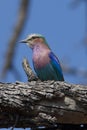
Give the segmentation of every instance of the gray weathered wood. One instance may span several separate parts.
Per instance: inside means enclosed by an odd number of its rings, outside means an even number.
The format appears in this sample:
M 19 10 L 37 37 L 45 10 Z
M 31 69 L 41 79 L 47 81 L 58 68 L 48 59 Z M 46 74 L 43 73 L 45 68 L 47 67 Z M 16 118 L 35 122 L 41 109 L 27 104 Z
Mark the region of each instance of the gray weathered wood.
M 16 126 L 14 127 L 29 127 L 40 126 L 44 125 L 45 126 L 49 126 L 58 123 L 69 123 L 76 124 L 87 123 L 87 86 L 77 85 L 69 84 L 65 82 L 51 81 L 43 81 L 45 82 L 37 81 L 31 81 L 33 82 L 21 83 L 23 82 L 9 83 L 0 83 L 0 128 L 3 127 L 10 127 L 14 125 L 15 124 Z M 16 125 L 15 123 L 16 121 Z

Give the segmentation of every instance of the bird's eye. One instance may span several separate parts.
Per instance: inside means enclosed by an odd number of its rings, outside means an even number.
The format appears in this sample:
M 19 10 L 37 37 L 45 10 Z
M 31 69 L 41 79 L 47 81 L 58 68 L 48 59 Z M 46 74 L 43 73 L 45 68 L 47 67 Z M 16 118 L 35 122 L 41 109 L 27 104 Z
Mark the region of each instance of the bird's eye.
M 31 39 L 33 39 L 31 40 L 35 39 L 40 37 L 32 37 Z
M 32 41 L 34 39 L 36 39 L 36 37 L 32 37 Z

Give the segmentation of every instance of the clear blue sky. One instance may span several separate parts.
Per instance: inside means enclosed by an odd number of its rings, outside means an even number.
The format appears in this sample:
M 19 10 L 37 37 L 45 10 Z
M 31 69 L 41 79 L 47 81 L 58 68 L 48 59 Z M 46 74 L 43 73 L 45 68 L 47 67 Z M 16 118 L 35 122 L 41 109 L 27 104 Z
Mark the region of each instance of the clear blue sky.
M 85 47 L 83 46 L 82 41 L 84 37 L 85 33 L 85 8 L 84 3 L 79 4 L 79 6 L 75 9 L 70 8 L 70 5 L 73 0 L 72 1 L 68 0 L 53 0 L 55 1 L 47 0 L 32 0 L 30 13 L 27 19 L 26 24 L 23 31 L 21 36 L 20 36 L 19 40 L 24 39 L 28 34 L 35 33 L 39 33 L 45 36 L 50 46 L 55 53 L 58 57 L 61 63 L 67 63 L 68 65 L 82 69 L 87 68 L 86 53 Z M 0 3 L 0 74 L 4 63 L 6 50 L 8 46 L 8 42 L 10 38 L 12 35 L 15 24 L 17 20 L 18 12 L 20 1 L 18 0 L 11 0 L 7 1 L 5 0 L 1 0 Z M 16 68 L 17 68 L 21 76 L 21 79 L 17 79 L 19 78 L 13 76 L 12 72 L 8 72 L 8 73 L 5 79 L 0 81 L 9 82 L 14 82 L 17 80 L 23 81 L 27 81 L 27 78 L 24 72 L 21 64 L 23 57 L 27 57 L 33 69 L 32 62 L 32 52 L 27 46 L 20 43 L 17 43 L 16 50 L 16 52 L 14 60 L 14 64 Z M 65 75 L 64 74 L 65 79 L 67 82 L 76 83 L 83 83 L 83 81 L 82 77 L 69 76 Z

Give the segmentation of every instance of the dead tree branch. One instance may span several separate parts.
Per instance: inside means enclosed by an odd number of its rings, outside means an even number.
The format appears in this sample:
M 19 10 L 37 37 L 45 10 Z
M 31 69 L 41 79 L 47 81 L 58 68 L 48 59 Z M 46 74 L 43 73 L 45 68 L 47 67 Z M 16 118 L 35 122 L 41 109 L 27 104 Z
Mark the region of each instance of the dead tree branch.
M 65 82 L 51 81 L 46 81 L 42 82 L 35 76 L 28 63 L 27 59 L 24 59 L 22 65 L 23 63 L 23 67 L 28 77 L 29 82 L 25 83 L 20 82 L 12 83 L 0 83 L 0 128 L 6 127 L 24 127 L 22 128 L 30 127 L 32 128 L 40 126 L 44 126 L 49 127 L 53 126 L 57 124 L 86 124 L 87 122 L 87 86 L 69 84 Z
M 80 124 L 82 123 L 83 124 L 87 123 L 87 86 L 76 85 L 70 84 L 64 82 L 46 81 L 43 82 L 39 81 L 31 81 L 33 82 L 23 83 L 18 82 L 14 83 L 0 83 L 0 127 L 10 127 L 14 125 L 16 118 L 17 115 L 19 117 L 15 127 L 24 127 L 45 126 L 49 126 L 58 123 L 63 123 Z

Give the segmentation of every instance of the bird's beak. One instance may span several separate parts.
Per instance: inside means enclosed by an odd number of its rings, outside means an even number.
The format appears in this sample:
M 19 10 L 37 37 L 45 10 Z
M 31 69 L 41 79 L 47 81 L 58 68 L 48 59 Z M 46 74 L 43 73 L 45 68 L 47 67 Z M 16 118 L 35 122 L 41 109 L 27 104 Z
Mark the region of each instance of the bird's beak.
M 20 41 L 18 42 L 20 43 L 27 43 L 27 40 L 25 39 Z

